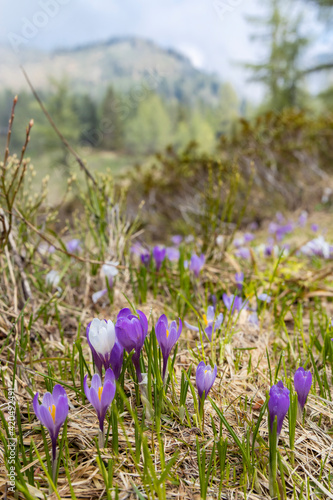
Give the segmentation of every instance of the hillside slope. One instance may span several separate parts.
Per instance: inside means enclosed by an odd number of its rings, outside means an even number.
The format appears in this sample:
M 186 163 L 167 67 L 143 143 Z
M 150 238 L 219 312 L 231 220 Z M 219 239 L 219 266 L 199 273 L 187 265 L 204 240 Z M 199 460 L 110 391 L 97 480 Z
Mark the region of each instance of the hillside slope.
M 97 99 L 101 96 L 110 83 L 117 89 L 136 92 L 140 96 L 144 86 L 154 90 L 168 98 L 174 97 L 183 102 L 190 102 L 195 99 L 200 99 L 209 103 L 214 103 L 219 95 L 220 81 L 217 76 L 202 72 L 193 67 L 189 59 L 176 51 L 162 48 L 150 41 L 134 37 L 114 38 L 102 43 L 97 43 L 66 50 L 59 50 L 49 53 L 28 49 L 21 51 L 19 58 L 10 47 L 0 47 L 0 89 L 9 88 L 14 91 L 28 88 L 18 64 L 23 64 L 36 88 L 46 91 L 50 84 L 50 79 L 67 79 L 74 90 L 80 92 L 87 92 Z

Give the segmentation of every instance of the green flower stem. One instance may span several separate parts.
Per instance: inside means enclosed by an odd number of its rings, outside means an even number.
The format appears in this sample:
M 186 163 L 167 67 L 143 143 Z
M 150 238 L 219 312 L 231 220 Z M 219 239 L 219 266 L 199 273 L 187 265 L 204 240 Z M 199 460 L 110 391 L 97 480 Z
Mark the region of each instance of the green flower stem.
M 277 417 L 275 417 L 273 425 L 273 429 L 271 432 L 271 426 L 269 421 L 269 489 L 271 497 L 277 497 L 277 444 L 278 440 L 277 429 Z

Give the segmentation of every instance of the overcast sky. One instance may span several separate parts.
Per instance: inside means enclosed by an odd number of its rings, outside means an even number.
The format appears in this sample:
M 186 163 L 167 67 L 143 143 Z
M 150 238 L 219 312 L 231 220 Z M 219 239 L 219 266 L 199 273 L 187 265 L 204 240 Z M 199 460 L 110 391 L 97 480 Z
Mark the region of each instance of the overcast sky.
M 245 15 L 256 15 L 263 12 L 263 1 L 257 0 L 28 0 L 0 0 L 0 43 L 7 43 L 11 37 L 24 35 L 24 29 L 28 22 L 41 25 L 26 43 L 25 47 L 36 47 L 44 49 L 75 46 L 89 42 L 108 39 L 115 36 L 136 35 L 151 39 L 163 46 L 178 49 L 190 57 L 194 65 L 208 71 L 217 72 L 223 79 L 231 81 L 239 90 L 247 86 L 244 70 L 234 63 L 238 61 L 256 61 L 264 48 L 249 42 L 249 35 L 254 29 L 246 22 Z M 320 50 L 325 50 L 331 43 L 317 22 L 314 11 L 309 8 L 306 13 L 309 19 L 308 31 L 317 41 Z M 292 4 L 297 4 L 297 0 L 292 0 Z

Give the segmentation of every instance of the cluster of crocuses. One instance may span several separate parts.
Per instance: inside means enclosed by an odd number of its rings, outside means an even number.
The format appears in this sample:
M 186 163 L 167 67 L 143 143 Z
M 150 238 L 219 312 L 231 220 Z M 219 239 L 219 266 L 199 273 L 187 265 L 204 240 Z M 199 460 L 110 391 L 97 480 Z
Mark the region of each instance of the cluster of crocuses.
M 290 405 L 289 393 L 289 389 L 284 386 L 281 380 L 277 384 L 272 386 L 270 390 L 268 407 L 270 422 L 270 428 L 272 431 L 275 418 L 277 419 L 277 434 L 279 435 L 281 432 L 283 421 Z M 312 375 L 310 371 L 306 371 L 303 367 L 299 367 L 294 374 L 294 387 L 298 397 L 298 406 L 300 414 L 303 412 L 312 383 Z
M 172 262 L 178 262 L 180 258 L 180 253 L 179 246 L 182 241 L 182 237 L 179 235 L 174 235 L 172 239 L 173 246 L 167 247 L 157 245 L 153 247 L 152 251 L 145 248 L 138 243 L 134 244 L 131 249 L 132 253 L 137 254 L 140 258 L 141 262 L 148 268 L 152 258 L 154 262 L 156 271 L 160 271 L 163 263 L 166 259 Z M 189 261 L 185 260 L 184 265 L 185 269 L 189 269 L 193 273 L 196 278 L 198 278 L 205 263 L 205 258 L 204 254 L 198 255 L 193 252 Z M 184 240 L 189 242 L 189 237 Z
M 275 497 L 277 489 L 276 483 L 277 469 L 277 443 L 281 432 L 284 419 L 289 409 L 290 403 L 290 392 L 288 388 L 284 386 L 282 381 L 280 381 L 271 387 L 269 394 L 268 408 L 269 420 L 269 438 L 270 486 L 270 494 Z M 302 366 L 296 370 L 294 377 L 294 387 L 297 394 L 298 402 L 298 411 L 301 416 L 312 384 L 312 375 L 310 371 L 306 371 Z
M 115 324 L 110 320 L 100 320 L 96 318 L 91 321 L 87 328 L 87 340 L 91 350 L 95 366 L 97 372 L 93 376 L 89 387 L 86 374 L 83 384 L 85 395 L 96 411 L 99 423 L 99 442 L 104 444 L 104 436 L 103 427 L 106 414 L 114 398 L 116 390 L 116 381 L 119 377 L 122 369 L 124 350 L 133 355 L 131 359 L 136 371 L 138 382 L 142 384 L 144 383 L 140 365 L 140 356 L 143 345 L 148 332 L 148 319 L 142 311 L 136 310 L 134 314 L 129 308 L 124 308 L 118 314 Z M 68 399 L 64 388 L 60 385 L 55 385 L 52 394 L 48 392 L 44 395 L 41 406 L 38 401 L 39 393 L 35 395 L 33 402 L 34 411 L 41 422 L 49 431 L 52 443 L 52 456 L 53 470 L 56 470 L 56 442 L 61 427 L 64 423 L 68 414 Z M 163 379 L 166 379 L 168 359 L 172 349 L 178 340 L 182 330 L 182 320 L 169 322 L 164 313 L 158 320 L 155 327 L 155 334 L 161 350 L 163 359 Z M 208 370 L 202 378 L 199 373 L 197 377 L 199 394 L 205 393 L 207 395 L 214 381 L 207 376 Z M 103 367 L 105 372 L 103 383 Z

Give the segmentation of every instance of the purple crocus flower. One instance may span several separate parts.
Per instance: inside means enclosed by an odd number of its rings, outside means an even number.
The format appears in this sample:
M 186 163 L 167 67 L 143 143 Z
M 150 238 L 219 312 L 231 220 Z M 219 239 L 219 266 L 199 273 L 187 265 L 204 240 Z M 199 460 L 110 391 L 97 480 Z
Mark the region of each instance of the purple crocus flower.
M 123 308 L 118 314 L 115 327 L 118 341 L 123 348 L 129 353 L 134 350 L 132 358 L 133 363 L 136 369 L 137 376 L 139 382 L 142 382 L 142 377 L 140 365 L 140 355 L 148 330 L 148 321 L 145 315 L 142 311 L 136 310 L 138 316 L 133 314 L 129 308 Z
M 171 240 L 174 245 L 179 246 L 181 244 L 182 240 L 183 239 L 181 235 L 175 235 L 173 236 L 172 236 Z
M 202 314 L 202 318 L 205 324 L 205 330 L 204 330 L 210 341 L 211 341 L 213 332 L 217 331 L 220 327 L 222 323 L 223 319 L 223 314 L 221 313 L 215 318 L 215 310 L 214 306 L 209 306 L 207 309 L 207 314 Z M 186 321 L 185 322 L 185 326 L 189 329 L 193 331 L 199 332 L 199 328 L 190 324 Z M 213 327 L 214 325 L 214 329 L 213 331 Z M 214 322 L 215 319 L 215 324 Z
M 145 251 L 141 253 L 140 258 L 143 265 L 148 268 L 149 266 L 151 257 L 150 252 L 146 251 Z
M 302 211 L 298 219 L 298 222 L 300 227 L 304 227 L 306 225 L 308 217 L 308 213 L 306 211 Z
M 155 261 L 156 269 L 158 272 L 160 269 L 162 264 L 165 259 L 166 255 L 166 249 L 163 247 L 159 246 L 155 246 L 153 249 L 153 257 Z
M 244 279 L 244 273 L 242 272 L 238 272 L 240 273 L 236 273 L 235 276 L 236 284 L 239 291 L 242 291 Z
M 115 395 L 116 390 L 115 377 L 113 372 L 109 367 L 105 373 L 104 385 L 102 384 L 100 376 L 97 374 L 93 375 L 90 389 L 88 386 L 87 379 L 87 375 L 85 376 L 83 384 L 84 388 L 85 395 L 96 411 L 99 422 L 100 429 L 103 434 L 103 429 L 104 421 L 107 411 Z
M 251 252 L 249 248 L 245 247 L 240 247 L 235 253 L 236 256 L 240 258 L 245 259 L 247 260 L 251 258 Z
M 311 229 L 313 232 L 317 232 L 319 228 L 319 225 L 315 223 L 311 225 Z
M 106 294 L 107 294 L 108 290 L 109 289 L 105 288 L 96 292 L 92 294 L 92 301 L 96 304 L 98 300 Z M 109 278 L 108 276 L 108 281 L 110 289 L 113 287 L 113 278 L 111 275 Z
M 110 320 L 99 320 L 98 318 L 94 318 L 88 325 L 86 333 L 89 346 L 91 350 L 96 367 L 101 376 L 102 372 L 102 367 L 103 365 L 106 371 L 110 365 L 111 353 L 116 339 L 114 323 Z
M 41 406 L 38 401 L 39 393 L 36 393 L 33 400 L 33 406 L 36 416 L 40 421 L 49 431 L 52 443 L 52 460 L 55 464 L 56 456 L 56 444 L 58 435 L 61 427 L 64 423 L 68 414 L 69 409 L 67 395 L 64 388 L 58 384 L 54 386 L 52 394 L 49 392 L 45 392 Z
M 194 274 L 197 279 L 203 267 L 205 262 L 205 258 L 204 254 L 201 254 L 200 257 L 198 255 L 194 254 L 192 254 L 189 266 L 189 268 Z
M 258 299 L 264 302 L 269 303 L 271 302 L 271 296 L 270 296 L 266 293 L 262 293 L 258 295 Z
M 167 247 L 166 250 L 166 257 L 167 257 L 169 261 L 178 261 L 180 256 L 180 253 L 178 249 L 174 247 Z
M 215 381 L 217 373 L 217 368 L 216 363 L 213 370 L 210 365 L 206 365 L 202 360 L 198 366 L 196 372 L 196 382 L 199 398 L 199 408 L 200 406 L 203 393 L 205 393 L 205 400 L 207 397 L 209 392 Z
M 236 309 L 239 313 L 242 309 L 247 309 L 247 301 L 242 301 L 241 297 L 237 296 L 233 295 L 235 294 L 228 295 L 224 293 L 222 297 L 225 305 L 227 309 L 232 311 L 230 312 L 234 313 Z
M 253 241 L 255 237 L 252 233 L 248 232 L 244 234 L 244 242 L 247 243 Z
M 73 238 L 75 239 L 71 239 L 68 243 L 67 241 L 66 248 L 69 253 L 81 252 L 81 242 L 79 239 Z
M 286 224 L 278 227 L 276 231 L 276 237 L 278 241 L 281 241 L 285 235 L 292 232 L 293 230 L 293 225 L 292 223 L 288 223 Z
M 312 375 L 310 371 L 305 371 L 303 367 L 299 367 L 296 371 L 294 375 L 294 386 L 298 396 L 298 404 L 301 412 L 303 412 L 304 407 L 312 384 Z
M 290 403 L 289 394 L 290 391 L 284 386 L 282 381 L 279 381 L 277 384 L 272 386 L 269 393 L 269 399 L 268 406 L 270 422 L 270 429 L 272 433 L 275 416 L 277 417 L 277 433 L 278 437 L 281 432 L 283 421 L 285 416 L 288 411 Z
M 111 352 L 110 360 L 110 364 L 115 376 L 116 380 L 118 380 L 122 369 L 123 359 L 124 349 L 119 342 L 117 338 L 116 339 L 115 343 Z
M 179 324 L 178 329 L 176 321 L 172 321 L 169 328 L 167 317 L 164 313 L 158 320 L 155 327 L 155 331 L 156 337 L 162 352 L 163 360 L 163 381 L 165 378 L 167 364 L 171 351 L 175 344 L 178 340 L 182 330 L 182 322 L 179 318 Z

